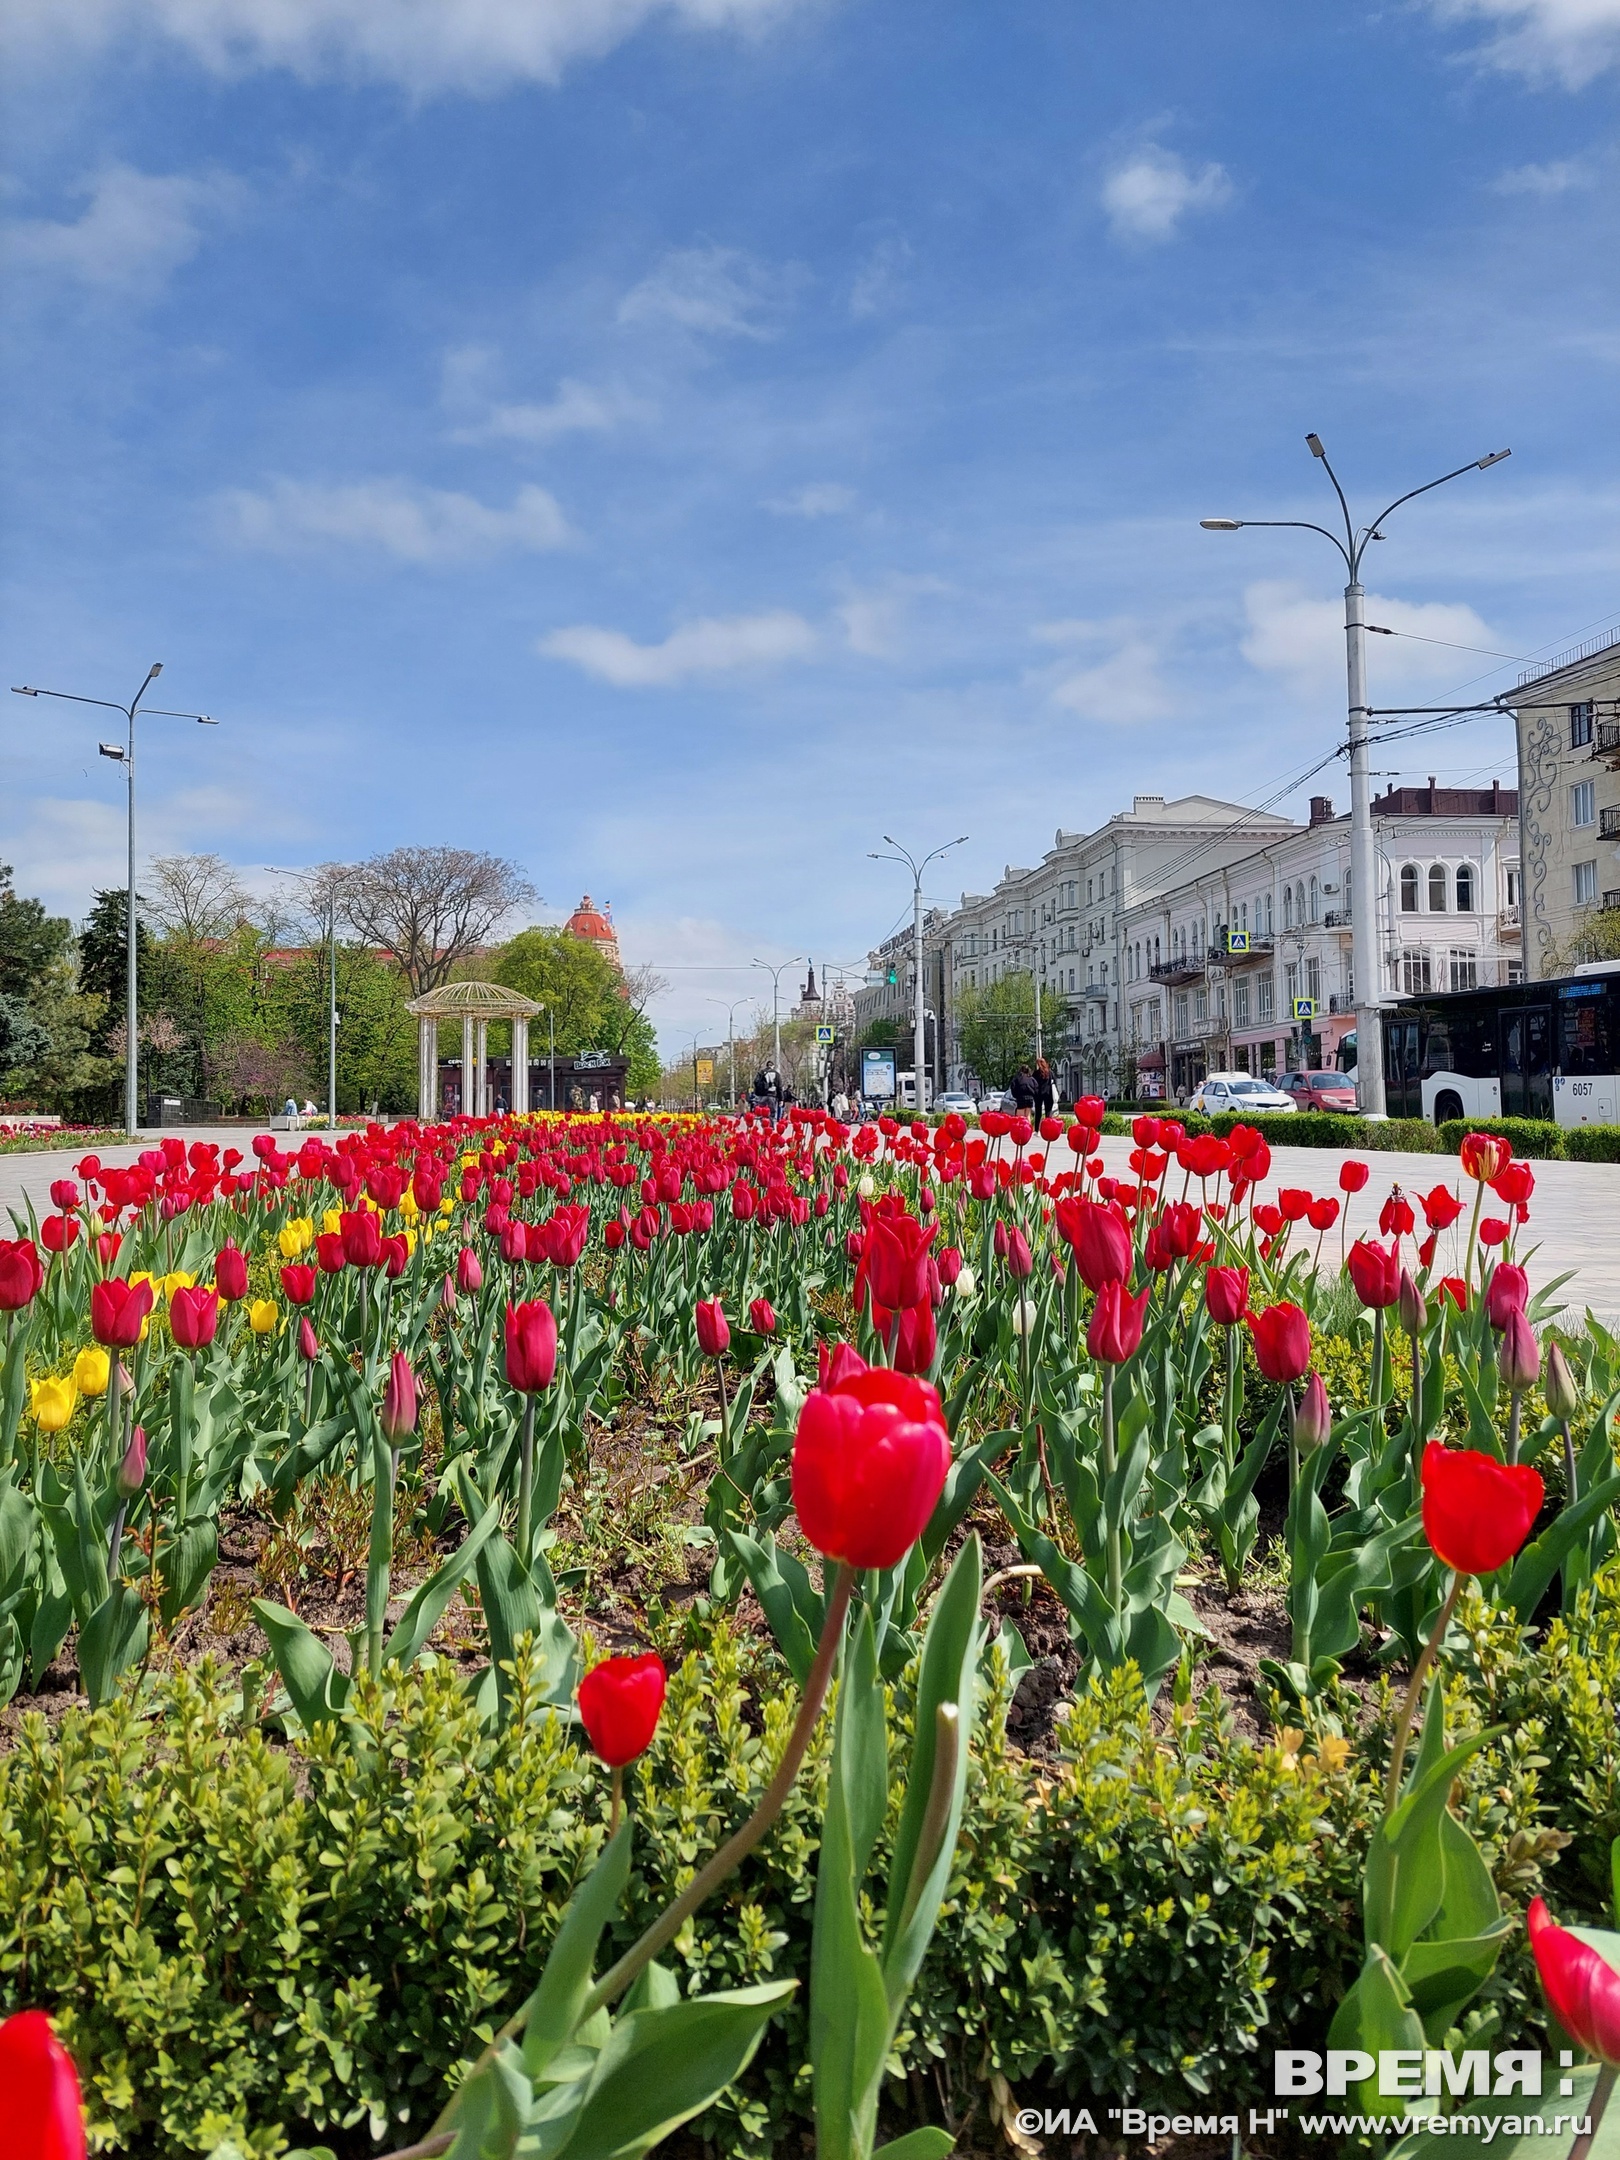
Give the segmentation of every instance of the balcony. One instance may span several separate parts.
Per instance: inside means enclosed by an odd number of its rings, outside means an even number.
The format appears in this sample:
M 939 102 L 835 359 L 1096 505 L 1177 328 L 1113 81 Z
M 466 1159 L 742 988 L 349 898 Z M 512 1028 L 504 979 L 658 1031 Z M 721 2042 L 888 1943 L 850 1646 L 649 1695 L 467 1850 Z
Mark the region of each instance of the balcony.
M 1599 837 L 1606 840 L 1620 839 L 1620 804 L 1602 808 L 1599 820 Z
M 1208 963 L 1202 955 L 1188 955 L 1153 964 L 1148 971 L 1149 979 L 1158 984 L 1180 985 L 1203 978 Z
M 1602 892 L 1601 907 L 1602 911 L 1620 911 L 1620 889 L 1613 889 Z
M 1330 1016 L 1352 1015 L 1355 1011 L 1354 999 L 1346 994 L 1336 993 L 1330 995 L 1327 1001 L 1327 1011 Z
M 1352 927 L 1352 918 L 1349 910 L 1333 909 L 1325 912 L 1322 923 L 1325 928 L 1342 931 L 1349 931 Z
M 1217 966 L 1238 967 L 1268 958 L 1273 954 L 1273 937 L 1245 933 L 1248 937 L 1247 950 L 1234 950 L 1228 945 L 1211 945 L 1208 955 L 1208 964 Z
M 1594 757 L 1610 759 L 1620 758 L 1620 721 L 1601 721 L 1596 724 L 1593 752 Z

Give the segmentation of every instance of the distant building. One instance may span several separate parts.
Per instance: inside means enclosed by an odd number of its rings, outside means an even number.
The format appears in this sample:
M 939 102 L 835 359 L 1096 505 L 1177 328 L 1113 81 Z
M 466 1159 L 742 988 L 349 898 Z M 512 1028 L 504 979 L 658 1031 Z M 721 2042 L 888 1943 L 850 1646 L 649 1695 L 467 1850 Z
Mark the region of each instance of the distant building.
M 608 958 L 616 972 L 622 975 L 623 969 L 616 932 L 611 917 L 611 907 L 607 903 L 598 911 L 589 894 L 585 894 L 564 926 L 567 933 L 594 945 Z
M 801 988 L 794 1017 L 819 1021 L 822 1015 L 823 999 L 817 985 L 814 962 L 808 962 L 808 974 L 806 982 Z
M 1531 980 L 1548 977 L 1574 952 L 1600 912 L 1620 909 L 1620 630 L 1613 630 L 1523 677 L 1516 691 L 1501 700 L 1516 712 L 1521 810 L 1525 973 Z

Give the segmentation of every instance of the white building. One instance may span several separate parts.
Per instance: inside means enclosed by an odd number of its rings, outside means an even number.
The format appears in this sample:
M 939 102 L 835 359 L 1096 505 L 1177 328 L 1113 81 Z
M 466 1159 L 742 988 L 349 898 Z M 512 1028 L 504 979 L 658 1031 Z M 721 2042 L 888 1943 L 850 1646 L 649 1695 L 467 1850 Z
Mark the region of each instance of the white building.
M 1091 833 L 1058 832 L 1053 846 L 1035 868 L 1008 866 L 992 894 L 963 896 L 959 907 L 929 932 L 929 946 L 940 958 L 929 970 L 930 990 L 944 998 L 944 1042 L 949 1086 L 971 1088 L 984 1077 L 971 1072 L 962 1054 L 959 1018 L 963 993 L 982 989 L 1015 972 L 1027 974 L 1062 1004 L 1061 1039 L 1043 1044 L 1061 1096 L 1131 1093 L 1136 1086 L 1135 1065 L 1124 1057 L 1125 923 L 1131 910 L 1196 869 L 1208 873 L 1299 830 L 1289 820 L 1197 794 L 1167 802 L 1161 795 L 1136 795 L 1131 806 Z
M 1160 1085 L 1183 1100 L 1208 1070 L 1237 1069 L 1261 1074 L 1304 1064 L 1332 1067 L 1355 1027 L 1351 924 L 1350 823 L 1325 797 L 1315 797 L 1307 827 L 1193 874 L 1127 910 L 1122 923 L 1126 1063 L 1138 1073 L 1135 1092 L 1152 1093 Z M 1427 788 L 1397 787 L 1373 803 L 1379 881 L 1379 998 L 1476 987 L 1517 979 L 1520 969 L 1517 795 L 1509 789 L 1439 789 L 1431 778 Z M 1296 1000 L 1311 1008 L 1296 1019 Z

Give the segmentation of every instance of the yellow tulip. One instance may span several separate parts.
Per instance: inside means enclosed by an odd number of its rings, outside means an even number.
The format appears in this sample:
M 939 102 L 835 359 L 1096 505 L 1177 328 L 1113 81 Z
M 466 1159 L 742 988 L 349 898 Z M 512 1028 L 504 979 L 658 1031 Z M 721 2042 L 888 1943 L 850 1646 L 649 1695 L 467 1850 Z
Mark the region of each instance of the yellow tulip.
M 108 1387 L 110 1375 L 110 1360 L 107 1352 L 98 1346 L 88 1346 L 78 1353 L 73 1369 L 72 1377 L 79 1393 L 87 1397 L 100 1397 Z
M 414 1222 L 420 1213 L 419 1205 L 413 1193 L 408 1187 L 403 1194 L 399 1206 L 399 1211 L 404 1220 L 408 1223 Z
M 454 1211 L 456 1201 L 454 1195 L 446 1194 L 441 1200 L 439 1206 L 439 1213 L 443 1218 L 448 1219 Z
M 195 1274 L 180 1270 L 175 1270 L 163 1277 L 161 1283 L 162 1293 L 165 1299 L 171 1299 L 176 1289 L 195 1287 L 197 1279 Z
M 323 1212 L 322 1230 L 326 1235 L 337 1234 L 341 1232 L 342 1215 L 340 1210 L 329 1208 Z
M 279 1315 L 277 1305 L 272 1299 L 253 1300 L 248 1307 L 248 1317 L 251 1330 L 257 1336 L 267 1336 L 276 1331 Z
M 284 1260 L 295 1261 L 314 1239 L 313 1221 L 305 1218 L 292 1218 L 282 1226 L 278 1234 L 279 1250 Z
M 58 1432 L 67 1425 L 74 1412 L 77 1391 L 72 1376 L 39 1378 L 31 1383 L 30 1413 L 44 1432 Z
M 416 1248 L 417 1236 L 415 1231 L 408 1229 L 402 1233 L 404 1238 L 408 1255 L 413 1254 Z

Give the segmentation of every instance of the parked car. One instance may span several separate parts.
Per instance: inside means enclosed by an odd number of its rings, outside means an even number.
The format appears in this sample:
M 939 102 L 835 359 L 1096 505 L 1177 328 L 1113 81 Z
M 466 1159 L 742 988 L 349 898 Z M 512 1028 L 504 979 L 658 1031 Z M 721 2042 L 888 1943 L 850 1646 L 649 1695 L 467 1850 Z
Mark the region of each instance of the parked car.
M 1348 1075 L 1335 1070 L 1312 1070 L 1278 1073 L 1276 1086 L 1291 1096 L 1298 1110 L 1354 1114 L 1358 1108 L 1354 1083 Z
M 964 1092 L 948 1092 L 938 1095 L 933 1106 L 941 1113 L 955 1113 L 965 1117 L 977 1115 L 979 1106 L 974 1098 Z
M 1265 1115 L 1293 1112 L 1298 1108 L 1293 1096 L 1263 1080 L 1241 1072 L 1217 1072 L 1206 1077 L 1193 1094 L 1188 1107 L 1207 1115 L 1236 1112 L 1248 1115 Z
M 1011 1113 L 1016 1108 L 1010 1092 L 993 1088 L 985 1091 L 979 1099 L 978 1109 L 980 1116 L 986 1110 Z

